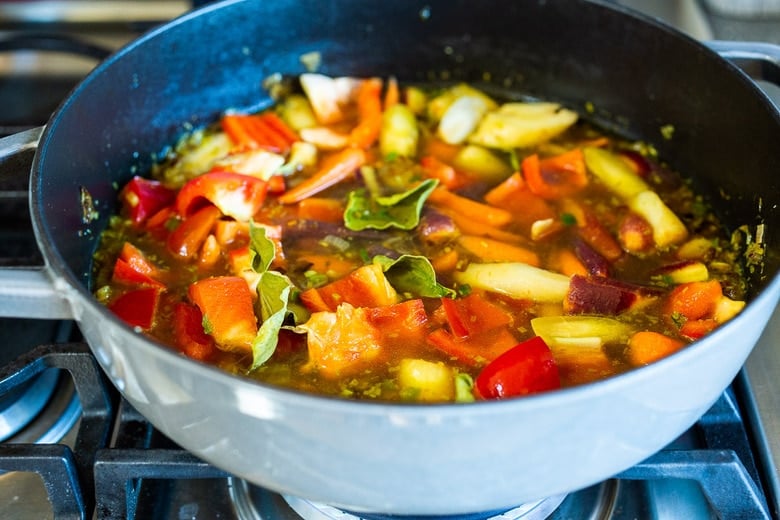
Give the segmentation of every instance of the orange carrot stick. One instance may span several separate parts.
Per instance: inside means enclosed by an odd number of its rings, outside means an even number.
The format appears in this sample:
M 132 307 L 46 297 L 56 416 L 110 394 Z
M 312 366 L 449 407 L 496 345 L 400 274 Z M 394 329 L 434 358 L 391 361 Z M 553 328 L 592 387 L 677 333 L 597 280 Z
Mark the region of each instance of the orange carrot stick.
M 499 227 L 503 226 L 511 222 L 513 218 L 512 213 L 502 209 L 493 207 L 462 196 L 457 195 L 443 188 L 437 188 L 431 194 L 428 199 L 434 206 L 441 206 L 450 209 L 464 217 L 470 218 L 489 225 Z
M 374 144 L 380 134 L 382 122 L 382 103 L 381 99 L 382 81 L 377 78 L 370 78 L 363 81 L 358 91 L 357 100 L 358 115 L 359 121 L 357 125 L 351 132 L 348 138 L 349 145 L 354 147 L 363 148 L 367 148 Z
M 483 237 L 463 235 L 458 238 L 458 244 L 472 254 L 476 256 L 483 262 L 521 262 L 535 266 L 540 266 L 540 261 L 539 256 L 532 250 L 519 246 Z
M 359 148 L 345 148 L 324 160 L 319 170 L 299 184 L 281 195 L 278 199 L 281 204 L 292 204 L 314 195 L 348 178 L 358 169 L 366 163 L 367 157 L 365 152 Z
M 392 106 L 398 103 L 400 99 L 400 95 L 398 83 L 395 77 L 389 77 L 385 94 L 384 103 L 384 109 L 386 110 Z
M 683 341 L 675 339 L 660 333 L 649 331 L 641 331 L 632 335 L 629 341 L 628 348 L 629 359 L 632 365 L 639 366 L 649 364 L 675 352 L 685 345 Z
M 306 220 L 313 220 L 338 223 L 342 222 L 345 208 L 344 204 L 339 199 L 334 199 L 315 197 L 310 197 L 301 201 L 298 206 L 298 218 Z

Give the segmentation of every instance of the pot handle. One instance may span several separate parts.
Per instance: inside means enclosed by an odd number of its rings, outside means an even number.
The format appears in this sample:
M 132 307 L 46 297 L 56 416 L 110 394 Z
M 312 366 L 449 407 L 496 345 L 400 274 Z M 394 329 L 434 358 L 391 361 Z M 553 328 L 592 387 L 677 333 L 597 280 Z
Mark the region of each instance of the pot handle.
M 716 52 L 722 57 L 732 62 L 754 80 L 765 81 L 780 87 L 780 45 L 757 42 L 713 41 L 705 42 L 707 46 Z
M 56 288 L 51 274 L 46 266 L 34 267 L 0 267 L 0 316 L 5 317 L 51 319 L 72 319 L 73 315 L 71 307 L 63 292 Z M 37 127 L 0 139 L 0 178 L 7 174 L 12 175 L 29 168 L 31 161 L 44 127 Z

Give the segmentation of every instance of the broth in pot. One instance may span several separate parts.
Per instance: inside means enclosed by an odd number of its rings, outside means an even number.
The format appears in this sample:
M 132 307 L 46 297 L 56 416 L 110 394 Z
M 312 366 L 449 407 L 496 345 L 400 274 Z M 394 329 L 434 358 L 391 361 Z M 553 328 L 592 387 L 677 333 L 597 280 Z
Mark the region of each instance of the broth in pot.
M 430 86 L 400 85 L 393 79 L 337 77 L 308 73 L 280 87 L 275 105 L 257 114 L 226 112 L 216 124 L 187 134 L 145 177 L 135 177 L 119 191 L 121 212 L 113 217 L 95 256 L 96 296 L 125 322 L 188 356 L 270 384 L 345 398 L 413 402 L 456 402 L 515 397 L 591 382 L 651 363 L 684 347 L 742 311 L 745 295 L 744 269 L 761 261 L 762 250 L 744 250 L 739 231 L 729 237 L 702 199 L 677 172 L 658 157 L 652 144 L 630 141 L 597 129 L 575 112 L 550 101 L 505 99 L 475 85 Z

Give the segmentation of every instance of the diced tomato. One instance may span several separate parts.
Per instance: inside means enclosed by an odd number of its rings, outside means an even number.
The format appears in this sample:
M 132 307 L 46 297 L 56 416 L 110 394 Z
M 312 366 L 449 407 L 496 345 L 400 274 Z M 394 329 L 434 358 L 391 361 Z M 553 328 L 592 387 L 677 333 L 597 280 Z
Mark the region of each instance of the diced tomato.
M 121 319 L 132 326 L 147 330 L 152 328 L 158 307 L 161 291 L 159 287 L 144 287 L 124 293 L 120 296 L 109 305 L 109 309 Z
M 154 286 L 163 288 L 164 284 L 143 273 L 139 272 L 135 269 L 126 261 L 120 258 L 118 258 L 115 263 L 112 275 L 112 281 L 121 284 L 131 286 Z
M 381 266 L 377 264 L 370 264 L 361 267 L 344 277 L 319 288 L 306 290 L 301 296 L 303 303 L 308 306 L 307 302 L 310 299 L 317 304 L 326 304 L 328 310 L 335 310 L 342 303 L 346 302 L 356 307 L 380 307 L 397 303 L 398 295 L 385 276 Z M 310 310 L 321 310 L 313 306 Z
M 129 286 L 155 286 L 161 288 L 165 287 L 163 281 L 165 276 L 165 272 L 153 265 L 138 248 L 129 242 L 125 242 L 119 256 L 116 260 L 112 274 L 112 281 Z
M 482 370 L 475 380 L 475 390 L 482 399 L 499 399 L 537 393 L 560 388 L 560 380 L 557 366 L 549 348 L 540 337 L 534 337 L 517 345 L 495 359 Z
M 325 377 L 335 377 L 355 373 L 380 356 L 383 350 L 383 344 L 380 332 L 367 318 L 368 309 L 360 308 L 344 303 L 337 308 L 335 312 L 315 312 L 305 324 L 309 358 L 307 368 L 316 370 Z
M 237 173 L 221 171 L 213 171 L 194 178 L 185 184 L 179 192 L 175 200 L 175 206 L 179 214 L 185 219 L 202 207 L 204 203 L 210 202 L 218 208 L 224 215 L 229 216 L 243 222 L 248 221 L 255 215 L 262 206 L 266 196 L 268 184 L 261 179 L 254 177 Z
M 481 295 L 475 292 L 463 298 L 456 299 L 442 298 L 441 301 L 450 329 L 455 336 L 462 338 L 480 334 L 501 327 L 509 325 L 512 321 L 511 315 L 496 304 L 490 302 Z
M 210 205 L 201 209 L 186 219 L 169 235 L 166 243 L 169 251 L 174 254 L 189 259 L 194 257 L 200 249 L 206 239 L 209 235 L 213 226 L 221 215 L 221 211 L 215 206 Z
M 215 340 L 219 349 L 251 353 L 252 345 L 258 330 L 252 295 L 246 282 L 243 278 L 231 276 L 220 276 L 200 280 L 190 285 L 188 294 L 191 300 L 198 306 L 204 317 L 204 328 Z
M 203 328 L 203 317 L 200 309 L 196 306 L 182 302 L 178 302 L 174 307 L 172 320 L 176 345 L 183 353 L 192 358 L 203 361 L 206 361 L 212 358 L 216 352 L 216 348 L 212 337 L 206 334 Z
M 516 338 L 505 328 L 499 328 L 474 336 L 463 338 L 458 338 L 443 328 L 439 328 L 427 335 L 427 342 L 438 350 L 459 361 L 470 366 L 480 366 L 496 358 L 517 344 Z
M 366 314 L 369 323 L 373 325 L 382 332 L 384 341 L 399 344 L 421 341 L 424 337 L 428 321 L 428 317 L 422 299 L 414 299 L 392 305 L 367 309 Z
M 680 334 L 683 336 L 692 340 L 696 340 L 701 338 L 713 330 L 718 326 L 718 322 L 715 319 L 709 318 L 687 320 L 680 328 Z
M 163 208 L 169 205 L 174 199 L 175 195 L 175 191 L 164 186 L 161 182 L 136 176 L 124 186 L 120 192 L 119 197 L 124 209 L 128 214 L 130 218 L 136 225 L 140 224 Z

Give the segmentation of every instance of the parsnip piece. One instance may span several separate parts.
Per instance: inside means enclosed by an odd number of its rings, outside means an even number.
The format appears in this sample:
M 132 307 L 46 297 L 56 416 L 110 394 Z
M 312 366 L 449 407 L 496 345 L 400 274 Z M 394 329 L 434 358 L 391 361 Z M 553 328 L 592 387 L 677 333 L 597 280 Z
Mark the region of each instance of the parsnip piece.
M 319 124 L 332 124 L 343 120 L 345 115 L 343 108 L 355 100 L 356 94 L 361 81 L 357 78 L 345 77 L 332 78 L 321 74 L 313 73 L 305 73 L 300 75 L 300 82 Z
M 539 268 L 523 263 L 513 262 L 509 263 L 470 263 L 465 270 L 454 274 L 455 280 L 460 284 L 467 284 L 474 288 L 507 295 L 513 298 L 548 303 L 562 303 L 567 293 L 569 286 L 569 277 L 561 274 Z
M 569 346 L 578 344 L 585 348 L 597 347 L 607 343 L 626 341 L 632 332 L 632 328 L 627 324 L 611 318 L 594 316 L 546 316 L 531 319 L 531 325 L 535 334 L 542 337 L 551 348 L 555 346 Z
M 428 104 L 428 118 L 434 122 L 439 122 L 442 118 L 449 107 L 458 99 L 465 96 L 476 97 L 481 98 L 487 105 L 489 110 L 494 110 L 499 106 L 494 100 L 479 90 L 464 83 L 458 84 L 445 91 L 433 99 Z
M 653 237 L 656 247 L 662 249 L 671 245 L 681 242 L 687 238 L 688 234 L 687 228 L 675 214 L 660 198 L 653 190 L 647 190 L 636 194 L 627 201 L 630 209 L 644 218 L 649 222 L 653 230 Z
M 626 201 L 641 192 L 651 189 L 630 167 L 630 166 L 613 153 L 599 148 L 587 147 L 583 151 L 586 165 L 589 171 L 614 193 Z
M 486 147 L 507 150 L 532 146 L 546 141 L 563 132 L 577 121 L 578 115 L 573 111 L 566 109 L 555 103 L 543 103 L 506 103 L 497 110 L 485 114 L 475 132 L 470 135 L 468 142 Z
M 715 307 L 714 314 L 714 319 L 721 324 L 729 320 L 738 314 L 745 307 L 746 303 L 745 301 L 731 299 L 726 296 L 722 296 L 718 301 Z
M 503 181 L 513 173 L 510 165 L 505 161 L 489 150 L 480 146 L 474 145 L 466 145 L 461 148 L 455 156 L 452 164 L 456 169 L 479 176 L 483 180 L 492 183 L 497 183 Z
M 316 126 L 305 128 L 300 130 L 299 135 L 304 142 L 309 143 L 322 150 L 337 150 L 345 147 L 348 143 L 348 135 L 337 132 L 331 128 L 326 126 Z
M 400 104 L 396 104 L 386 110 L 383 115 L 382 120 L 382 125 L 380 133 L 380 149 L 383 157 L 394 155 L 404 157 L 411 157 L 416 156 L 419 136 L 419 132 L 415 115 L 406 105 Z
M 420 401 L 451 401 L 454 397 L 455 390 L 453 374 L 452 370 L 442 363 L 438 363 L 420 359 L 405 358 L 399 363 L 398 380 L 402 391 L 415 392 L 415 398 Z
M 488 103 L 481 97 L 468 95 L 459 98 L 450 105 L 444 114 L 439 124 L 437 132 L 440 138 L 446 143 L 455 145 L 460 144 L 472 133 L 488 110 Z

